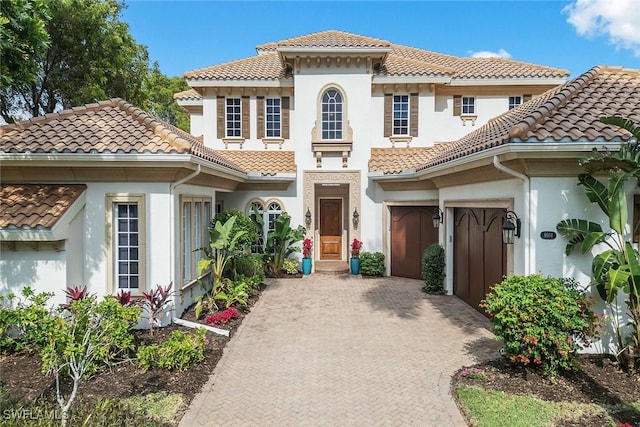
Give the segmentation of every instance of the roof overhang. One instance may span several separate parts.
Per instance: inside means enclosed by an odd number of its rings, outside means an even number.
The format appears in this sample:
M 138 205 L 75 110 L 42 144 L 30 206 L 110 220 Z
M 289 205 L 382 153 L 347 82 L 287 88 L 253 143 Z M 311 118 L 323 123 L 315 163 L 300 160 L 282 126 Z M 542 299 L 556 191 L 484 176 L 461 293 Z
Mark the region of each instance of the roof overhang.
M 0 241 L 31 242 L 54 242 L 68 239 L 69 235 L 69 226 L 71 221 L 80 211 L 85 206 L 86 200 L 86 189 L 80 195 L 57 221 L 51 228 L 0 228 Z

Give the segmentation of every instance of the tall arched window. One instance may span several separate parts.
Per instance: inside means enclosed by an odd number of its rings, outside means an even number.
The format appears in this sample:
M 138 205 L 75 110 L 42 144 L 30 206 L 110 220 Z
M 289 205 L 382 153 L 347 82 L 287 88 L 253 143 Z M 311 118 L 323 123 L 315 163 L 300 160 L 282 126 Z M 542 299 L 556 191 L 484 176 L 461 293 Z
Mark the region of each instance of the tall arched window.
M 270 200 L 265 204 L 260 200 L 254 200 L 247 206 L 247 213 L 254 221 L 258 222 L 256 218 L 256 210 L 260 217 L 263 225 L 261 230 L 258 231 L 258 239 L 254 245 L 252 245 L 252 252 L 257 253 L 261 252 L 264 250 L 268 233 L 275 230 L 275 222 L 279 216 L 283 213 L 282 204 L 276 200 Z
M 322 140 L 337 140 L 343 138 L 343 101 L 341 93 L 335 89 L 329 89 L 322 95 L 322 114 L 321 118 L 322 126 Z

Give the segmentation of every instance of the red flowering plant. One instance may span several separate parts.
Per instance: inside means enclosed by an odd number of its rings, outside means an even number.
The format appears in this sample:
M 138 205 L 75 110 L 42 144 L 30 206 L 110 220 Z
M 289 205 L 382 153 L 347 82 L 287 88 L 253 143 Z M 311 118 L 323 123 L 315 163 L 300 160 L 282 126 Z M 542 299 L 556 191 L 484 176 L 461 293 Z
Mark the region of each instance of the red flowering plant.
M 234 318 L 238 317 L 238 311 L 234 307 L 230 307 L 219 313 L 211 314 L 205 318 L 205 323 L 209 325 L 220 325 L 228 323 Z
M 312 249 L 312 240 L 309 238 L 305 238 L 303 241 L 302 246 L 302 250 L 303 258 L 310 258 L 311 253 Z
M 351 245 L 351 252 L 352 258 L 359 258 L 360 256 L 360 252 L 362 248 L 363 244 L 362 241 L 357 240 L 355 237 Z

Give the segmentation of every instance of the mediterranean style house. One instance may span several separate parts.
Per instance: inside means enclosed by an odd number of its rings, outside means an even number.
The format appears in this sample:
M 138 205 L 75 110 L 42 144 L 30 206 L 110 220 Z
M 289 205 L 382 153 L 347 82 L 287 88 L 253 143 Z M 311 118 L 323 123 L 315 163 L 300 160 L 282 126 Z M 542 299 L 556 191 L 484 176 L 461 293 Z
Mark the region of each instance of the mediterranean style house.
M 312 254 L 315 272 L 347 264 L 352 239 L 363 240 L 365 250 L 385 253 L 387 275 L 420 278 L 422 251 L 435 241 L 446 249 L 446 289 L 476 308 L 490 287 L 507 274 L 534 274 L 574 277 L 588 284 L 591 257 L 564 256 L 565 241 L 552 233 L 561 219 L 578 217 L 604 221 L 577 185 L 578 160 L 595 148 L 617 149 L 630 134 L 598 121 L 602 115 L 621 115 L 640 123 L 640 71 L 598 65 L 568 83 L 565 70 L 498 58 L 459 58 L 338 31 L 327 31 L 258 46 L 255 56 L 184 73 L 191 89 L 174 97 L 191 115 L 191 134 L 187 134 L 118 99 L 93 104 L 0 128 L 0 160 L 2 164 L 0 294 L 28 285 L 51 291 L 85 283 L 93 293 L 113 294 L 124 288 L 136 294 L 157 284 L 174 283 L 176 314 L 189 306 L 200 292 L 195 269 L 210 219 L 222 209 L 239 209 L 249 215 L 255 206 L 265 218 L 265 234 L 277 216 L 287 211 L 294 225 L 303 224 L 314 243 Z M 640 191 L 636 183 L 629 187 L 629 231 L 638 242 Z M 502 230 L 507 221 L 518 226 L 514 243 L 503 243 Z

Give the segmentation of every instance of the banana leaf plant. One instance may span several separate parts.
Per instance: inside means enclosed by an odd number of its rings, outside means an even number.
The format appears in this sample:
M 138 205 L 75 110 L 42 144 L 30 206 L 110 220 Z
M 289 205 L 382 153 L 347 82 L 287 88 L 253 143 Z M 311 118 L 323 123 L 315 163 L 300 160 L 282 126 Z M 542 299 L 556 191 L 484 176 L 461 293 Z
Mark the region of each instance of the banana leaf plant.
M 566 219 L 559 222 L 555 229 L 568 240 L 565 250 L 566 255 L 570 255 L 577 248 L 583 254 L 592 251 L 596 245 L 603 244 L 607 249 L 594 256 L 591 273 L 592 281 L 602 299 L 610 305 L 615 303 L 621 291 L 627 296 L 626 304 L 631 318 L 630 324 L 632 331 L 629 337 L 623 337 L 621 327 L 615 327 L 620 352 L 619 356 L 627 353 L 629 357 L 618 358 L 632 372 L 636 361 L 640 359 L 640 333 L 638 329 L 640 322 L 640 270 L 639 253 L 632 245 L 629 234 L 625 228 L 628 221 L 628 209 L 625 185 L 631 179 L 640 179 L 640 149 L 638 142 L 640 135 L 640 128 L 629 120 L 621 117 L 606 117 L 600 119 L 604 123 L 620 126 L 633 135 L 616 153 L 595 151 L 593 155 L 581 162 L 590 173 L 578 175 L 579 185 L 584 186 L 586 195 L 589 201 L 598 205 L 609 221 L 609 231 L 604 231 L 600 224 L 582 219 Z M 609 172 L 606 184 L 597 179 L 594 174 L 604 170 Z M 615 317 L 617 311 L 612 310 Z
M 295 244 L 304 238 L 306 231 L 304 227 L 300 225 L 295 229 L 291 228 L 290 224 L 291 220 L 290 216 L 285 212 L 274 221 L 274 229 L 267 234 L 266 248 L 265 252 L 270 255 L 267 267 L 270 273 L 275 274 L 279 273 L 283 269 L 284 260 L 289 257 L 292 253 L 300 251 L 300 247 Z

